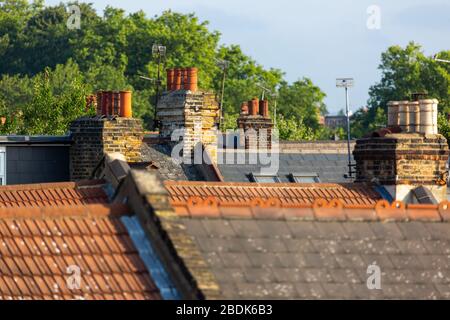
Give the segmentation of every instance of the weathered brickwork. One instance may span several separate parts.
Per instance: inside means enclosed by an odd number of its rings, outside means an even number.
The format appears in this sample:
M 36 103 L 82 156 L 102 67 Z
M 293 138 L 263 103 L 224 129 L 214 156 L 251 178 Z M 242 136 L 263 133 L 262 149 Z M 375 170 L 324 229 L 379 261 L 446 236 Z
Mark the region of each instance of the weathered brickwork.
M 381 138 L 373 138 L 359 139 L 356 144 L 353 154 L 356 161 L 357 182 L 369 182 L 376 178 L 381 185 L 441 185 L 443 179 L 445 180 L 447 170 L 446 166 L 449 158 L 449 151 L 446 139 L 442 135 L 436 134 L 427 135 L 421 134 L 391 134 Z
M 160 133 L 161 137 L 171 137 L 175 129 L 184 129 L 183 144 L 183 157 L 191 159 L 194 147 L 201 142 L 205 148 L 209 153 L 212 161 L 217 162 L 217 125 L 219 118 L 219 107 L 215 94 L 198 91 L 194 92 L 185 90 L 178 90 L 165 93 L 158 102 L 157 111 L 157 118 L 160 124 Z M 181 138 L 181 131 L 177 138 Z
M 265 118 L 260 115 L 241 115 L 237 120 L 240 133 L 240 145 L 245 147 L 245 149 L 249 149 L 264 148 L 271 149 L 272 143 L 272 135 L 273 123 L 270 118 Z
M 107 153 L 117 152 L 125 155 L 127 162 L 141 162 L 141 146 L 144 134 L 141 120 L 132 118 L 122 118 L 116 117 L 112 118 L 94 117 L 86 117 L 78 119 L 71 123 L 70 127 L 73 143 L 70 153 L 71 162 L 70 166 L 71 176 L 71 180 L 80 180 L 90 178 L 91 174 L 102 158 Z

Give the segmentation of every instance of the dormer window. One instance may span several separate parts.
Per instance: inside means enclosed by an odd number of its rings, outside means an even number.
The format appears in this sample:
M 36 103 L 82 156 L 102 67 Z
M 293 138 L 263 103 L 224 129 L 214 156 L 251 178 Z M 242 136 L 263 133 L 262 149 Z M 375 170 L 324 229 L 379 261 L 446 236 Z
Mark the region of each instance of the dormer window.
M 279 183 L 281 182 L 278 176 L 276 175 L 267 175 L 254 173 L 250 173 L 250 178 L 252 182 L 261 183 Z
M 289 180 L 294 183 L 319 183 L 320 181 L 319 175 L 316 173 L 291 173 L 289 176 Z

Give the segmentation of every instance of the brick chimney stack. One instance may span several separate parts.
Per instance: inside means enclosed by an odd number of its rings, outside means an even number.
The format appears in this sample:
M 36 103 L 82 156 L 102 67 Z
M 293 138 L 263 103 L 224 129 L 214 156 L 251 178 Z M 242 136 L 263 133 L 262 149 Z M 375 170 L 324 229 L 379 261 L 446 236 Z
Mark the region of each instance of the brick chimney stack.
M 270 117 L 268 101 L 264 100 L 259 101 L 256 97 L 250 101 L 242 103 L 240 117 L 237 119 L 238 127 L 240 131 L 240 145 L 245 147 L 245 149 L 265 148 L 270 149 L 272 145 L 271 137 L 274 125 Z
M 160 137 L 165 138 L 171 138 L 174 131 L 178 129 L 184 129 L 183 146 L 183 157 L 186 159 L 192 159 L 192 154 L 195 146 L 199 143 L 203 144 L 213 162 L 217 162 L 217 141 L 218 123 L 220 114 L 219 109 L 219 104 L 214 93 L 202 91 L 198 89 L 198 68 L 175 68 L 167 70 L 167 91 L 163 93 L 158 102 L 157 109 L 157 117 L 160 128 Z
M 399 200 L 407 202 L 414 202 L 413 190 L 418 187 L 426 187 L 433 195 L 436 201 L 440 202 L 447 199 L 447 184 L 449 151 L 447 140 L 437 132 L 437 107 L 438 101 L 434 99 L 423 99 L 416 102 L 389 102 L 388 107 L 388 128 L 375 133 L 370 137 L 357 140 L 354 152 L 354 157 L 356 161 L 356 182 L 376 182 L 384 186 L 395 200 Z M 399 133 L 395 133 L 399 127 L 403 130 Z
M 106 92 L 104 91 L 97 94 L 97 116 L 93 117 L 83 117 L 73 121 L 70 125 L 70 132 L 74 143 L 70 149 L 70 165 L 71 179 L 75 181 L 90 178 L 94 170 L 103 157 L 108 153 L 119 153 L 123 154 L 128 162 L 141 162 L 141 148 L 142 140 L 144 135 L 141 120 L 132 118 L 131 91 L 114 92 L 110 91 Z

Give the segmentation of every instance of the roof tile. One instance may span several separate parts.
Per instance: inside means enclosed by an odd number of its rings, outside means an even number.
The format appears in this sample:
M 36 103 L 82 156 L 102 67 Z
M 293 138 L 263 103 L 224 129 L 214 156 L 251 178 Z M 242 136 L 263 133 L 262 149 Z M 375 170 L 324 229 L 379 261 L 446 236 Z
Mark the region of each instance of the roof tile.
M 145 266 L 141 260 L 124 226 L 118 216 L 129 213 L 129 209 L 124 206 L 98 204 L 66 207 L 54 204 L 54 207 L 32 207 L 0 208 L 0 290 L 0 297 L 15 299 L 51 299 L 104 298 L 109 294 L 108 298 L 114 298 L 113 292 L 122 294 L 126 299 L 160 298 L 159 291 L 154 284 Z M 68 267 L 73 265 L 78 266 L 81 272 L 81 288 L 72 290 L 67 285 Z M 30 194 L 36 190 L 37 186 L 26 189 L 21 195 L 25 202 L 35 201 Z M 53 191 L 53 196 L 62 196 L 63 191 Z

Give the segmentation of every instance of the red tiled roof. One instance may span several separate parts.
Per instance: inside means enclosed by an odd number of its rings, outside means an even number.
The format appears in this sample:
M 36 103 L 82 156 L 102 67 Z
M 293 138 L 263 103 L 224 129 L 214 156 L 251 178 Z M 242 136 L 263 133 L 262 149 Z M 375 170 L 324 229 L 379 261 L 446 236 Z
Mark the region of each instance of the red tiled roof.
M 325 200 L 339 199 L 347 204 L 375 204 L 381 197 L 370 185 L 353 183 L 343 184 L 327 184 L 323 183 L 305 184 L 297 184 L 291 183 L 287 184 L 269 183 L 233 183 L 211 182 L 171 181 L 166 181 L 165 186 L 169 193 L 173 204 L 186 203 L 190 197 L 198 197 L 202 199 L 213 197 L 220 203 L 248 202 L 255 198 L 262 199 L 277 199 L 282 204 L 311 204 L 318 199 L 327 199 Z
M 77 205 L 97 203 L 108 203 L 108 198 L 102 187 L 105 181 L 99 180 L 93 180 L 89 181 L 79 182 L 49 183 L 24 185 L 0 186 L 0 207 L 39 207 L 65 205 Z
M 267 199 L 256 198 L 249 201 L 220 202 L 214 196 L 205 199 L 195 196 L 190 198 L 185 202 L 177 202 L 172 204 L 178 216 L 194 218 L 226 218 L 259 219 L 304 220 L 365 221 L 417 221 L 450 222 L 450 202 L 444 201 L 438 205 L 426 204 L 410 204 L 406 205 L 402 202 L 396 201 L 391 204 L 384 199 L 372 204 L 347 204 L 339 199 L 328 201 L 324 199 L 316 199 L 313 204 L 289 204 L 280 202 L 277 198 Z
M 97 205 L 47 207 L 39 208 L 0 208 L 0 299 L 160 299 L 159 293 L 120 219 L 121 215 L 130 213 L 126 205 Z M 67 269 L 71 266 L 79 266 L 81 281 L 79 288 L 70 289 L 68 282 L 71 275 Z

